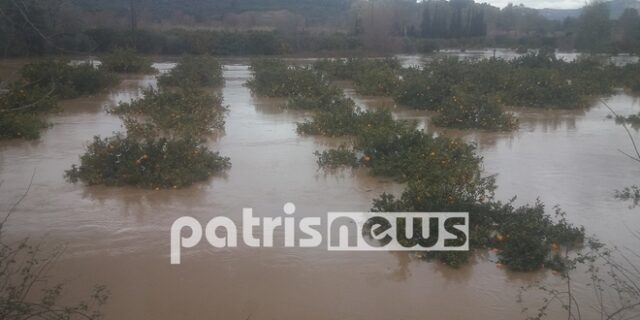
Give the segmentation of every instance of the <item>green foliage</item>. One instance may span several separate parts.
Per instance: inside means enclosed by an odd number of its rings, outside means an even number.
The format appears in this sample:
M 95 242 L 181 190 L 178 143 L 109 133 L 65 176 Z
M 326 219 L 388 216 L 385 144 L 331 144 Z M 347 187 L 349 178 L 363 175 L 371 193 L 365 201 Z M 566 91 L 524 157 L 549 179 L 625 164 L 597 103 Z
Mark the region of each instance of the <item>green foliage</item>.
M 0 139 L 22 138 L 29 139 L 37 139 L 40 135 L 40 131 L 48 126 L 43 116 L 57 109 L 57 102 L 51 90 L 47 91 L 40 87 L 28 88 L 19 82 L 11 86 L 6 93 L 0 94 Z
M 615 67 L 587 58 L 582 58 L 572 62 L 567 62 L 556 59 L 553 51 L 541 50 L 536 53 L 529 54 L 509 61 L 494 58 L 474 61 L 461 61 L 455 58 L 439 59 L 426 66 L 423 70 L 413 69 L 405 70 L 394 96 L 395 102 L 412 108 L 438 111 L 457 94 L 484 95 L 498 103 L 521 107 L 572 109 L 586 106 L 589 96 L 610 94 L 618 81 L 623 83 L 625 78 L 633 79 L 632 71 L 628 71 L 629 77 L 621 76 Z M 626 70 L 632 70 L 631 66 Z
M 426 258 L 436 259 L 453 267 L 457 267 L 466 262 L 468 258 L 475 250 L 490 247 L 497 248 L 500 263 L 514 271 L 532 271 L 545 267 L 560 271 L 566 267 L 566 260 L 558 255 L 562 246 L 569 248 L 579 245 L 584 242 L 584 229 L 573 226 L 565 220 L 563 213 L 556 211 L 556 216 L 560 220 L 554 221 L 552 215 L 545 213 L 544 205 L 539 202 L 532 206 L 527 205 L 516 208 L 511 203 L 503 204 L 490 199 L 490 188 L 496 188 L 491 180 L 480 180 L 467 185 L 449 186 L 440 185 L 431 187 L 410 183 L 400 199 L 388 194 L 384 194 L 374 201 L 374 211 L 383 212 L 403 212 L 407 211 L 432 212 L 470 212 L 470 251 L 462 254 L 454 252 L 428 253 Z
M 169 72 L 157 78 L 159 86 L 169 86 L 176 87 L 181 86 L 185 87 L 202 86 L 209 86 L 214 87 L 221 86 L 224 82 L 221 65 L 213 56 L 186 56 Z
M 10 85 L 6 92 L 0 93 L 0 139 L 15 138 L 38 139 L 41 129 L 48 127 L 43 115 L 56 109 L 57 105 L 56 98 L 73 98 L 83 95 L 95 94 L 115 84 L 117 80 L 114 76 L 101 70 L 96 69 L 89 63 L 84 63 L 73 65 L 66 60 L 47 59 L 43 61 L 27 64 L 21 70 L 22 79 Z
M 344 101 L 349 104 L 340 108 L 336 107 L 332 109 L 316 113 L 312 119 L 298 124 L 297 130 L 299 134 L 314 135 L 319 135 L 336 137 L 345 136 L 355 136 L 374 128 L 382 129 L 383 128 L 393 128 L 394 130 L 398 127 L 406 125 L 404 122 L 399 122 L 394 120 L 391 113 L 385 110 L 375 111 L 363 111 L 360 109 L 352 107 L 353 103 L 350 99 L 344 97 Z
M 340 148 L 336 149 L 326 150 L 322 152 L 317 151 L 314 153 L 317 157 L 317 163 L 320 168 L 331 169 L 335 169 L 341 167 L 350 167 L 354 168 L 359 166 L 359 162 L 355 152 L 345 146 L 341 146 Z
M 362 95 L 379 96 L 391 96 L 396 89 L 398 81 L 398 77 L 393 69 L 386 67 L 379 67 L 375 68 L 369 68 L 360 72 L 355 76 L 354 81 L 356 92 Z
M 528 68 L 526 69 L 519 69 L 512 73 L 510 78 L 507 83 L 505 91 L 502 97 L 504 103 L 515 106 L 520 106 L 538 108 L 548 108 L 571 109 L 586 107 L 586 100 L 581 94 L 580 89 L 575 86 L 560 70 L 554 69 L 536 69 Z
M 401 67 L 400 61 L 394 58 L 385 58 L 381 59 L 373 58 L 356 58 L 352 57 L 345 59 L 324 59 L 316 61 L 313 66 L 315 69 L 327 74 L 334 79 L 343 80 L 355 80 L 358 76 L 358 75 L 371 69 L 376 69 L 399 70 Z
M 289 67 L 284 61 L 275 59 L 254 60 L 251 65 L 251 69 L 255 76 L 247 82 L 247 86 L 256 94 L 264 96 L 277 97 L 287 97 L 291 98 L 288 105 L 290 108 L 307 110 L 316 109 L 327 109 L 322 106 L 326 103 L 342 103 L 332 101 L 341 97 L 341 90 L 330 83 L 326 77 L 310 68 L 295 66 Z
M 317 95 L 321 88 L 310 90 L 295 90 L 294 98 L 305 103 L 290 104 L 302 109 L 317 111 L 313 118 L 297 125 L 299 134 L 334 136 L 352 136 L 354 146 L 316 152 L 319 166 L 325 168 L 360 165 L 370 169 L 372 175 L 389 177 L 407 184 L 400 198 L 385 193 L 374 201 L 373 212 L 470 212 L 470 242 L 472 250 L 491 246 L 499 248 L 501 262 L 513 270 L 524 271 L 537 269 L 547 261 L 558 269 L 565 263 L 559 258 L 549 256 L 556 246 L 583 242 L 584 231 L 567 223 L 563 216 L 555 223 L 539 202 L 534 208 L 526 206 L 516 209 L 511 205 L 494 201 L 495 178 L 482 176 L 482 159 L 476 153 L 475 147 L 460 140 L 429 135 L 417 129 L 415 123 L 395 120 L 389 111 L 363 111 L 355 107 L 353 102 L 342 94 Z M 422 70 L 408 70 L 403 81 L 406 88 L 417 94 L 412 97 L 406 94 L 410 101 L 422 102 L 427 101 L 418 95 L 425 87 L 430 90 L 429 84 L 442 84 L 436 96 L 440 103 L 436 108 L 441 112 L 435 121 L 449 126 L 500 129 L 512 129 L 516 123 L 512 116 L 504 113 L 489 93 L 506 86 L 502 71 L 512 68 L 506 62 L 495 60 L 479 63 L 461 62 L 455 59 L 445 59 L 436 62 L 433 68 Z M 283 62 L 271 62 L 255 66 L 256 77 L 279 90 L 289 70 Z M 455 267 L 463 264 L 473 255 L 472 251 L 427 253 L 426 258 L 436 259 Z M 325 61 L 316 62 L 315 69 L 336 78 L 346 76 L 339 68 L 354 67 L 347 61 Z M 415 89 L 409 85 L 411 76 L 423 80 Z M 317 80 L 313 86 L 330 87 L 329 83 Z M 486 81 L 465 83 L 461 80 L 475 79 L 479 80 L 484 77 Z M 274 83 L 268 83 L 267 79 L 275 79 Z M 277 92 L 271 88 L 265 92 Z M 359 161 L 357 155 L 362 155 Z
M 366 166 L 370 168 L 373 175 L 390 177 L 402 181 L 408 181 L 410 185 L 416 183 L 428 185 L 432 183 L 440 182 L 444 183 L 449 182 L 453 185 L 459 182 L 474 179 L 481 159 L 474 154 L 474 147 L 457 140 L 452 140 L 442 137 L 432 137 L 416 129 L 410 124 L 399 122 L 392 126 L 378 127 L 368 127 L 359 134 L 355 143 L 354 148 L 363 154 L 367 160 Z
M 225 108 L 221 105 L 222 99 L 218 96 L 196 88 L 182 88 L 172 91 L 160 91 L 152 89 L 144 90 L 144 98 L 128 103 L 122 103 L 111 111 L 122 116 L 128 131 L 129 135 L 144 137 L 149 136 L 188 137 L 196 138 L 224 128 L 224 114 Z
M 640 63 L 635 63 L 633 64 L 628 64 L 620 68 L 618 74 L 618 83 L 623 87 L 635 93 L 640 93 Z
M 81 157 L 79 166 L 74 165 L 66 173 L 66 177 L 72 182 L 82 181 L 90 185 L 124 186 L 131 185 L 146 188 L 182 188 L 207 179 L 231 166 L 229 158 L 223 157 L 201 145 L 204 136 L 224 127 L 224 109 L 221 97 L 206 92 L 199 87 L 206 86 L 211 77 L 195 77 L 188 67 L 175 73 L 172 79 L 180 77 L 190 78 L 191 85 L 159 90 L 147 89 L 141 99 L 127 103 L 122 103 L 111 111 L 121 117 L 127 130 L 127 135 L 119 133 L 112 137 L 103 139 L 96 137 Z
M 461 92 L 444 102 L 440 109 L 440 113 L 433 118 L 433 123 L 439 126 L 463 129 L 475 128 L 493 130 L 499 130 L 508 131 L 517 128 L 518 122 L 516 118 L 511 114 L 505 113 L 495 100 L 484 95 L 467 94 Z
M 110 138 L 102 139 L 95 137 L 93 143 L 89 145 L 85 154 L 81 156 L 80 166 L 74 166 L 66 172 L 66 177 L 72 182 L 82 181 L 90 185 L 97 185 L 118 186 L 131 185 L 148 188 L 177 188 L 186 187 L 196 182 L 203 181 L 231 166 L 229 158 L 222 157 L 191 139 L 182 139 L 170 140 L 163 138 L 151 138 L 140 140 L 119 135 Z
M 318 87 L 319 96 L 311 96 L 299 95 L 288 99 L 286 107 L 290 109 L 314 111 L 327 112 L 338 112 L 355 109 L 355 103 L 353 100 L 342 95 L 340 89 L 332 85 L 328 86 Z
M 23 79 L 28 83 L 30 87 L 42 87 L 48 89 L 53 88 L 55 95 L 63 99 L 74 98 L 84 95 L 90 95 L 98 93 L 106 88 L 115 85 L 118 81 L 115 76 L 101 69 L 97 69 L 90 62 L 74 65 L 70 64 L 68 60 L 60 60 L 50 59 L 41 62 L 37 62 L 25 65 L 21 71 Z
M 330 60 L 326 59 L 317 61 L 314 65 L 314 69 L 320 71 L 334 79 L 345 80 L 353 80 L 357 92 L 362 95 L 383 96 L 391 95 L 395 90 L 397 85 L 398 79 L 397 71 L 401 68 L 400 62 L 396 59 L 391 58 L 379 59 L 352 58 L 346 59 L 336 59 Z
M 48 123 L 44 120 L 42 116 L 32 113 L 12 113 L 8 112 L 0 114 L 0 139 L 5 139 L 22 138 L 31 140 L 39 138 L 41 130 L 48 127 Z
M 443 102 L 454 94 L 454 86 L 463 83 L 465 72 L 469 64 L 456 58 L 444 58 L 435 60 L 422 70 L 416 69 L 408 69 L 403 75 L 394 96 L 395 101 L 401 104 L 415 109 L 428 110 L 437 110 Z
M 511 61 L 512 65 L 517 67 L 538 68 L 550 68 L 555 67 L 562 63 L 562 61 L 558 60 L 555 54 L 555 50 L 548 48 L 542 48 L 536 52 L 528 53 L 522 56 L 516 58 Z
M 496 246 L 500 251 L 500 262 L 515 271 L 530 271 L 539 269 L 551 257 L 551 266 L 560 270 L 563 266 L 556 255 L 550 257 L 552 247 L 557 248 L 561 245 L 573 245 L 584 242 L 584 230 L 571 226 L 563 218 L 560 222 L 554 223 L 550 216 L 545 214 L 544 207 L 540 202 L 533 207 L 525 206 L 514 210 L 509 216 L 501 217 L 502 221 L 499 226 L 499 232 L 505 237 Z
M 100 69 L 106 70 L 111 72 L 124 73 L 153 73 L 157 71 L 153 68 L 150 60 L 140 55 L 133 49 L 116 48 L 108 54 L 107 54 L 100 58 L 102 63 Z

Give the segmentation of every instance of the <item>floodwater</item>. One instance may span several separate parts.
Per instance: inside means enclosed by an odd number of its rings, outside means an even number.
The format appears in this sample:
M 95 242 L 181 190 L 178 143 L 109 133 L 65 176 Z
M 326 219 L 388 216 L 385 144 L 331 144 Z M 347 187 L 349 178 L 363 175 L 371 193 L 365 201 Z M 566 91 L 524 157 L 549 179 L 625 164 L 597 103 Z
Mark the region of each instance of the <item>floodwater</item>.
M 107 136 L 122 129 L 119 119 L 104 112 L 109 106 L 138 97 L 142 88 L 155 84 L 154 76 L 129 76 L 109 94 L 63 102 L 63 111 L 49 118 L 53 125 L 36 141 L 0 141 L 0 208 L 3 212 L 24 193 L 35 171 L 32 188 L 6 226 L 7 238 L 45 238 L 47 246 L 63 244 L 66 250 L 51 272 L 51 283 L 65 282 L 69 301 L 88 296 L 93 284 L 105 284 L 113 294 L 104 310 L 108 319 L 520 319 L 525 317 L 515 299 L 520 287 L 537 280 L 556 285 L 561 280 L 550 272 L 512 273 L 496 268 L 494 255 L 480 253 L 469 266 L 454 270 L 436 263 L 428 263 L 407 254 L 327 252 L 324 248 L 251 248 L 213 249 L 204 241 L 196 247 L 184 250 L 181 266 L 169 264 L 169 228 L 176 218 L 189 214 L 204 223 L 216 216 L 225 215 L 240 225 L 242 208 L 252 207 L 256 216 L 282 216 L 283 203 L 296 203 L 295 217 L 323 216 L 329 211 L 368 211 L 372 200 L 383 192 L 399 193 L 403 187 L 393 182 L 371 177 L 364 170 L 329 172 L 318 171 L 313 152 L 341 144 L 339 140 L 297 136 L 294 123 L 304 120 L 305 113 L 281 110 L 282 100 L 253 97 L 243 84 L 251 76 L 245 61 L 226 61 L 224 68 L 226 83 L 221 92 L 229 109 L 225 133 L 209 142 L 211 148 L 232 159 L 233 167 L 227 173 L 187 189 L 154 191 L 131 188 L 90 187 L 66 182 L 62 175 L 78 158 L 93 135 Z M 428 123 L 429 114 L 397 108 L 390 100 L 357 96 L 350 87 L 344 90 L 365 108 L 391 107 L 398 118 L 419 120 L 425 130 L 460 137 L 478 144 L 488 174 L 497 174 L 497 199 L 508 200 L 517 195 L 517 204 L 532 203 L 539 198 L 550 206 L 561 205 L 572 223 L 580 224 L 605 242 L 635 248 L 638 240 L 630 238 L 630 231 L 640 231 L 640 210 L 613 198 L 614 190 L 640 183 L 640 166 L 617 151 L 632 149 L 624 129 L 606 117 L 609 111 L 599 104 L 582 111 L 514 110 L 521 119 L 521 128 L 512 134 L 432 129 Z M 606 100 L 620 115 L 640 112 L 640 101 L 621 92 Z M 577 279 L 577 296 L 588 299 L 591 292 Z M 541 297 L 533 294 L 528 307 L 538 306 Z M 171 62 L 156 65 L 165 71 L 172 66 Z M 283 235 L 276 233 L 276 245 Z M 553 309 L 550 318 L 559 316 Z

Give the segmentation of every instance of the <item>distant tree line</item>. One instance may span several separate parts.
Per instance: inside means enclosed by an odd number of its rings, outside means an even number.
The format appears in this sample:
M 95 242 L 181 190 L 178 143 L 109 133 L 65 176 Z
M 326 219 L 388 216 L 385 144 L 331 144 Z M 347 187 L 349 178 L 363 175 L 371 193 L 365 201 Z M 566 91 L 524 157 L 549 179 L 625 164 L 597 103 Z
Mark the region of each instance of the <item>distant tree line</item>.
M 536 10 L 520 6 L 509 5 L 502 9 L 468 0 L 429 0 L 418 2 L 414 0 L 172 0 L 119 0 L 109 1 L 87 0 L 0 0 L 0 55 L 5 56 L 19 56 L 55 53 L 80 53 L 109 50 L 118 46 L 134 47 L 144 53 L 174 54 L 187 53 L 206 53 L 220 55 L 259 55 L 322 51 L 350 51 L 357 50 L 390 52 L 409 51 L 427 52 L 442 47 L 497 47 L 528 48 L 551 47 L 592 52 L 640 52 L 640 17 L 635 9 L 627 9 L 618 19 L 611 19 L 608 6 L 601 2 L 593 2 L 586 6 L 579 17 L 558 21 L 546 19 Z

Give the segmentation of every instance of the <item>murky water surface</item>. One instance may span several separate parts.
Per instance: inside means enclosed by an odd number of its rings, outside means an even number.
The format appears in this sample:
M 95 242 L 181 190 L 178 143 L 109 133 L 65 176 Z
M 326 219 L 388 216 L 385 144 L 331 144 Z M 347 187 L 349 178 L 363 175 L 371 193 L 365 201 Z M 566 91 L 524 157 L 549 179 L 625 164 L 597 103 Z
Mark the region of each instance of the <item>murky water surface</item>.
M 371 177 L 363 170 L 328 173 L 318 171 L 313 152 L 341 144 L 337 140 L 297 136 L 294 124 L 306 118 L 304 113 L 280 110 L 281 100 L 253 97 L 243 85 L 250 75 L 246 61 L 228 60 L 224 68 L 226 83 L 222 93 L 229 110 L 225 134 L 210 142 L 211 147 L 232 158 L 233 168 L 224 175 L 185 190 L 150 191 L 131 188 L 89 187 L 67 183 L 62 175 L 78 158 L 93 135 L 107 136 L 122 129 L 119 119 L 104 112 L 112 105 L 139 97 L 141 88 L 155 84 L 154 76 L 129 76 L 109 94 L 63 102 L 63 111 L 49 118 L 53 125 L 36 142 L 12 141 L 0 142 L 0 209 L 6 209 L 24 192 L 35 169 L 33 189 L 6 226 L 9 238 L 45 237 L 50 244 L 65 244 L 65 254 L 53 270 L 53 281 L 67 283 L 70 298 L 86 296 L 94 283 L 106 284 L 113 294 L 106 309 L 107 319 L 369 319 L 523 319 L 516 297 L 519 287 L 538 279 L 555 285 L 560 280 L 549 272 L 518 274 L 497 269 L 493 255 L 479 255 L 471 265 L 455 270 L 397 253 L 339 253 L 318 249 L 252 248 L 213 249 L 204 244 L 185 252 L 182 266 L 169 265 L 169 227 L 179 216 L 190 215 L 204 222 L 218 215 L 230 216 L 239 226 L 242 207 L 252 207 L 256 216 L 281 216 L 283 203 L 295 202 L 297 217 L 325 215 L 329 211 L 367 211 L 371 206 L 371 200 L 383 192 L 399 193 L 403 186 Z M 640 230 L 640 210 L 613 198 L 613 190 L 640 183 L 640 167 L 618 151 L 632 148 L 622 127 L 606 117 L 608 112 L 602 105 L 597 104 L 585 111 L 516 110 L 521 120 L 521 129 L 512 134 L 430 129 L 427 113 L 394 108 L 397 118 L 418 120 L 424 129 L 476 142 L 484 158 L 486 174 L 497 174 L 497 197 L 505 201 L 517 195 L 519 205 L 540 199 L 551 206 L 557 204 L 567 211 L 570 222 L 583 225 L 606 242 L 637 248 L 628 230 Z M 621 115 L 640 112 L 640 101 L 620 92 L 607 100 Z M 356 96 L 352 88 L 344 90 L 364 107 L 393 107 L 392 100 Z M 401 56 L 405 64 L 420 64 L 428 57 Z M 19 62 L 0 62 L 0 71 L 7 75 Z M 590 298 L 589 289 L 578 284 L 578 295 Z M 165 70 L 172 66 L 171 62 L 156 65 Z

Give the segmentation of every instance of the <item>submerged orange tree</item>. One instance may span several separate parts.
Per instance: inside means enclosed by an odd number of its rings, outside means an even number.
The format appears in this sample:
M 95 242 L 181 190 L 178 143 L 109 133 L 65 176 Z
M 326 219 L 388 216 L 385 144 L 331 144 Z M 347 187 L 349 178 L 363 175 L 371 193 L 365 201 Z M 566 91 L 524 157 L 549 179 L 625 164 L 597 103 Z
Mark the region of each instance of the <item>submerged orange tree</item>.
M 334 169 L 342 166 L 367 168 L 372 175 L 392 178 L 405 184 L 405 190 L 399 195 L 383 194 L 373 201 L 373 210 L 381 212 L 470 212 L 470 251 L 429 253 L 426 258 L 436 259 L 454 267 L 466 263 L 475 250 L 489 247 L 498 249 L 501 263 L 513 270 L 528 271 L 541 268 L 545 265 L 558 269 L 565 268 L 564 260 L 555 249 L 561 246 L 570 247 L 583 243 L 584 230 L 568 223 L 561 211 L 556 210 L 554 215 L 547 213 L 542 202 L 527 206 L 515 207 L 512 202 L 502 203 L 494 199 L 495 178 L 483 176 L 482 159 L 476 152 L 476 147 L 461 140 L 427 134 L 417 128 L 414 122 L 395 120 L 389 110 L 363 111 L 355 107 L 355 103 L 340 91 L 328 97 L 322 95 L 322 101 L 314 96 L 302 97 L 315 101 L 309 109 L 315 112 L 311 119 L 299 124 L 298 129 L 299 134 L 341 137 L 350 137 L 350 146 L 344 145 L 337 149 L 316 152 L 319 166 Z M 264 76 L 261 68 L 254 68 L 254 84 Z M 327 88 L 307 88 L 307 92 L 326 92 Z M 277 82 L 268 85 L 277 88 L 283 88 L 285 83 Z M 330 83 L 316 81 L 317 85 L 331 87 Z M 275 81 L 286 77 L 269 75 Z M 287 70 L 280 62 L 280 70 Z M 273 72 L 272 68 L 264 72 Z
M 90 63 L 71 64 L 69 60 L 57 59 L 48 59 L 46 60 L 27 64 L 20 70 L 20 79 L 12 83 L 0 83 L 0 139 L 18 138 L 37 139 L 40 135 L 40 131 L 48 126 L 46 115 L 57 110 L 57 103 L 59 99 L 68 99 L 86 95 L 97 94 L 117 83 L 117 78 L 110 73 L 96 68 Z
M 392 96 L 399 105 L 416 109 L 436 111 L 438 115 L 432 119 L 436 126 L 468 129 L 473 128 L 488 130 L 512 130 L 518 127 L 512 114 L 504 111 L 504 107 L 522 107 L 556 109 L 573 109 L 586 107 L 594 97 L 610 95 L 617 86 L 637 91 L 640 86 L 638 63 L 619 67 L 588 57 L 569 62 L 557 59 L 554 52 L 542 49 L 537 52 L 526 54 L 513 60 L 495 59 L 464 60 L 454 57 L 436 58 L 421 68 L 401 68 L 395 59 L 367 59 L 359 58 L 320 60 L 314 64 L 314 69 L 334 79 L 352 80 L 357 93 L 366 95 Z
M 158 83 L 161 86 L 186 87 L 200 87 L 205 86 L 216 87 L 221 86 L 224 82 L 221 66 L 217 59 L 211 56 L 206 55 L 202 56 L 185 56 L 180 61 L 172 70 L 158 78 Z
M 203 143 L 207 136 L 224 128 L 224 113 L 226 109 L 222 105 L 222 99 L 217 95 L 192 86 L 172 88 L 147 89 L 141 99 L 127 103 L 122 103 L 111 111 L 122 118 L 127 132 L 103 139 L 96 137 L 81 157 L 79 166 L 75 165 L 65 173 L 71 182 L 82 181 L 90 185 L 101 184 L 111 186 L 131 185 L 148 188 L 180 188 L 189 186 L 196 182 L 205 180 L 231 167 L 230 159 L 209 150 Z M 202 78 L 193 76 L 192 69 L 178 64 L 179 71 L 170 74 L 171 80 L 180 83 L 191 83 Z M 212 79 L 219 75 L 221 66 L 217 63 L 217 69 L 210 69 Z M 189 64 L 194 60 L 187 59 L 182 62 Z M 209 84 L 197 82 L 202 85 Z
M 128 48 L 117 48 L 106 54 L 100 58 L 102 63 L 99 68 L 112 72 L 121 73 L 143 73 L 147 74 L 156 72 L 157 70 L 153 68 L 151 60 L 138 54 L 135 50 Z

